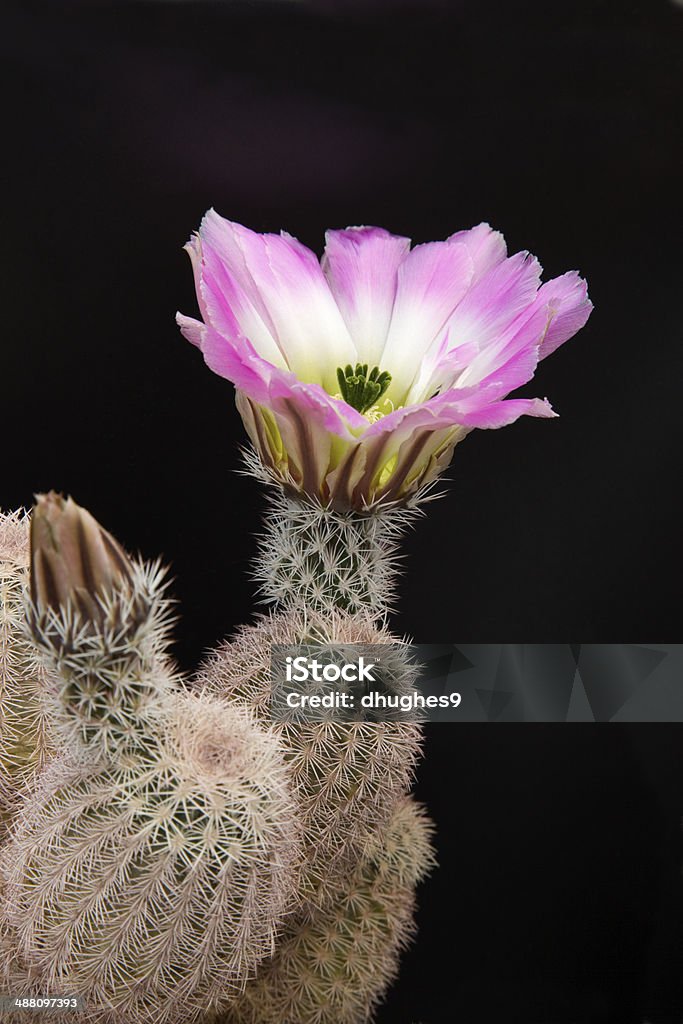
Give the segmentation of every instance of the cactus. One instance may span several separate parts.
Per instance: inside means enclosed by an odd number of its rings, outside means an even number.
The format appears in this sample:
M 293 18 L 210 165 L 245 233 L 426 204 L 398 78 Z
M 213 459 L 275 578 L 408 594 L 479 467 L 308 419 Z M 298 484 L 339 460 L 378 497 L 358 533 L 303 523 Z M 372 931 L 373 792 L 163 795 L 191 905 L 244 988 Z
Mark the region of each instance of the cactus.
M 431 842 L 432 825 L 420 806 L 407 796 L 396 803 L 390 821 L 369 842 L 356 864 L 337 874 L 337 899 L 332 905 L 299 914 L 289 924 L 272 959 L 263 964 L 256 979 L 248 983 L 243 994 L 220 1019 L 220 1024 L 358 1024 L 370 1018 L 398 969 L 399 955 L 414 936 L 414 886 L 435 864 Z
M 284 722 L 275 724 L 286 748 L 289 767 L 300 798 L 307 854 L 304 869 L 304 895 L 321 906 L 335 896 L 336 879 L 330 876 L 329 864 L 332 859 L 353 858 L 392 812 L 396 800 L 408 790 L 421 749 L 421 728 L 413 722 L 347 722 L 330 720 L 290 724 Z M 290 611 L 264 616 L 255 625 L 242 628 L 233 641 L 223 644 L 205 660 L 196 674 L 195 685 L 202 691 L 218 694 L 254 710 L 264 725 L 270 724 L 271 652 L 272 645 L 317 644 L 342 644 L 383 645 L 387 652 L 384 663 L 385 684 L 394 691 L 411 689 L 417 673 L 399 640 L 375 624 L 369 614 L 352 616 L 338 610 L 327 614 Z
M 523 415 L 552 416 L 547 401 L 505 398 L 551 352 L 587 321 L 591 308 L 584 281 L 571 273 L 539 287 L 538 264 L 525 253 L 507 258 L 503 237 L 484 225 L 410 252 L 410 241 L 370 226 L 330 232 L 322 262 L 287 233 L 260 235 L 209 212 L 189 245 L 202 321 L 178 315 L 180 327 L 215 372 L 234 381 L 237 405 L 253 446 L 246 469 L 269 487 L 269 506 L 254 575 L 268 612 L 210 655 L 186 692 L 166 651 L 171 620 L 162 568 L 133 561 L 88 512 L 54 494 L 39 498 L 31 528 L 30 601 L 26 596 L 26 519 L 18 514 L 0 521 L 0 820 L 14 815 L 0 852 L 0 982 L 16 994 L 77 994 L 85 998 L 85 1024 L 365 1024 L 373 1014 L 414 931 L 415 886 L 433 863 L 429 819 L 407 794 L 422 743 L 419 725 L 399 720 L 271 721 L 271 645 L 384 645 L 382 684 L 396 695 L 412 691 L 417 673 L 408 651 L 386 628 L 399 567 L 398 545 L 464 436 L 476 427 L 497 428 Z M 22 627 L 23 604 L 32 641 Z
M 46 709 L 39 695 L 46 689 L 46 676 L 24 627 L 24 602 L 28 587 L 29 543 L 29 515 L 19 510 L 6 515 L 0 514 L 0 839 L 18 803 L 22 792 L 36 773 L 49 758 L 51 750 L 46 724 Z
M 0 857 L 0 881 L 3 891 L 4 960 L 0 972 L 9 978 L 11 992 L 76 992 L 85 999 L 87 1024 L 195 1022 L 239 991 L 260 960 L 272 952 L 275 935 L 297 889 L 299 865 L 298 817 L 280 744 L 274 734 L 260 727 L 245 708 L 181 691 L 165 660 L 167 613 L 158 568 L 135 567 L 117 547 L 112 549 L 98 524 L 74 504 L 50 496 L 37 508 L 34 537 L 45 524 L 44 538 L 33 551 L 31 629 L 58 686 L 52 696 L 52 713 L 63 753 L 48 766 L 34 792 L 28 794 Z M 80 553 L 76 570 L 69 547 L 76 536 Z M 77 577 L 87 566 L 90 589 Z

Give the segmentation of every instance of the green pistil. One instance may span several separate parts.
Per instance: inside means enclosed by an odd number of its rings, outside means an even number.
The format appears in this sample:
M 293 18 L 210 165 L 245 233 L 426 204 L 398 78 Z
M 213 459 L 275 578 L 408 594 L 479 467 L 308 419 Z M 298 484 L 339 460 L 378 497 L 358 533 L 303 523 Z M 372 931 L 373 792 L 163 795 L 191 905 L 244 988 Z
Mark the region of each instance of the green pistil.
M 368 364 L 357 363 L 355 369 L 349 363 L 345 369 L 339 367 L 336 372 L 342 399 L 362 414 L 371 408 L 386 392 L 392 379 L 391 374 L 385 371 L 381 372 L 379 366 L 375 366 L 368 374 Z

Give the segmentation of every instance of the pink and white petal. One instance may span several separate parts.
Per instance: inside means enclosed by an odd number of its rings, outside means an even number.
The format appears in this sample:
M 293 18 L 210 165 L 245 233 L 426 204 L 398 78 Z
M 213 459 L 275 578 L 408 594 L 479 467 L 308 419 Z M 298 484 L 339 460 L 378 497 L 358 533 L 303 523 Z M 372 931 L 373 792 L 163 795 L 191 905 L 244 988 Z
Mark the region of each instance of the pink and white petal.
M 284 403 L 294 402 L 304 415 L 322 429 L 330 432 L 350 441 L 355 441 L 358 433 L 363 431 L 367 426 L 368 421 L 352 407 L 343 401 L 333 398 L 320 385 L 291 380 L 276 372 L 271 379 L 267 404 L 275 411 L 279 410 Z
M 391 373 L 392 381 L 387 396 L 396 403 L 402 403 L 419 369 L 421 361 L 431 345 L 441 333 L 448 319 L 469 288 L 473 272 L 473 263 L 466 246 L 457 243 L 439 242 L 416 246 L 398 268 L 398 285 L 390 327 L 380 363 L 382 369 Z
M 533 378 L 539 360 L 537 335 L 534 345 L 520 347 L 516 352 L 511 348 L 487 376 L 467 386 L 453 388 L 440 395 L 427 404 L 442 403 L 444 408 L 453 403 L 457 403 L 458 408 L 463 415 L 485 408 L 504 399 L 513 391 L 527 383 Z
M 438 425 L 446 425 L 452 421 L 452 409 L 455 404 L 452 390 L 420 404 L 399 407 L 387 415 L 369 425 L 363 436 L 367 438 L 385 434 L 399 433 L 427 426 Z M 476 395 L 479 390 L 476 386 L 457 393 L 460 401 L 467 397 Z M 444 423 L 437 423 L 445 407 L 446 411 Z
M 528 307 L 503 331 L 497 339 L 482 349 L 459 376 L 456 382 L 457 388 L 470 387 L 488 378 L 517 354 L 527 352 L 535 368 L 539 358 L 538 351 L 547 331 L 550 314 L 546 303 L 536 301 Z
M 541 267 L 537 260 L 526 252 L 520 252 L 493 267 L 469 291 L 448 321 L 451 346 L 455 347 L 466 342 L 476 342 L 480 350 L 496 342 L 515 320 L 534 300 L 540 284 Z
M 323 271 L 355 345 L 359 361 L 372 367 L 379 364 L 386 341 L 397 289 L 398 269 L 410 250 L 410 239 L 394 235 L 381 228 L 362 226 L 327 231 L 325 251 L 322 260 Z
M 552 317 L 540 350 L 540 359 L 545 358 L 573 336 L 585 325 L 593 309 L 593 305 L 588 297 L 586 283 L 576 271 L 571 271 L 544 284 L 539 291 L 538 300 L 547 303 Z
M 293 373 L 274 366 L 261 356 L 248 339 L 238 336 L 228 339 L 212 327 L 178 314 L 177 321 L 185 337 L 200 348 L 207 364 L 216 374 L 230 380 L 236 388 L 257 403 L 277 412 L 292 402 L 323 431 L 329 431 L 352 442 L 368 426 L 368 420 L 345 402 L 334 398 L 318 384 L 300 382 Z
M 515 381 L 522 382 L 529 372 L 531 365 L 525 365 L 522 353 L 515 360 L 500 376 L 478 385 L 461 389 L 453 389 L 419 405 L 401 408 L 370 425 L 363 436 L 367 439 L 383 434 L 403 438 L 413 430 L 425 428 L 439 429 L 454 425 L 480 425 L 472 421 L 481 414 L 482 420 L 486 418 L 486 411 L 501 403 L 501 398 L 509 392 L 509 386 Z M 538 404 L 539 400 L 519 399 L 523 404 L 519 407 L 522 411 L 516 415 L 521 415 L 525 408 L 551 410 L 547 403 Z M 545 415 L 537 411 L 529 414 L 536 415 Z M 511 406 L 511 412 L 517 407 Z
M 518 351 L 510 353 L 508 358 L 492 369 L 490 373 L 479 381 L 473 393 L 468 397 L 463 397 L 461 401 L 463 410 L 472 408 L 505 398 L 511 392 L 529 382 L 533 377 L 538 364 L 538 343 L 534 345 L 522 348 Z M 445 393 L 456 396 L 461 389 L 457 388 Z
M 256 234 L 243 226 L 221 217 L 214 209 L 209 209 L 203 218 L 198 232 L 204 256 L 208 248 L 215 255 L 216 261 L 223 265 L 234 283 L 235 289 L 240 293 L 242 303 L 256 312 L 272 336 L 276 333 L 266 305 L 247 264 L 244 238 Z
M 294 380 L 292 373 L 275 368 L 258 354 L 247 338 L 238 337 L 232 340 L 227 338 L 209 325 L 205 326 L 200 338 L 200 348 L 207 366 L 216 374 L 230 381 L 256 401 L 262 404 L 267 404 L 270 392 L 271 379 L 273 374 L 287 375 Z
M 557 418 L 556 414 L 547 400 L 535 399 L 512 399 L 496 402 L 489 406 L 464 414 L 460 421 L 464 426 L 488 429 L 494 429 L 508 425 L 525 415 L 544 418 Z
M 554 415 L 548 403 L 537 399 L 524 399 L 483 403 L 480 396 L 476 407 L 466 409 L 462 401 L 454 399 L 450 393 L 420 405 L 398 410 L 391 417 L 393 421 L 389 428 L 384 420 L 374 424 L 362 436 L 358 452 L 351 451 L 349 456 L 353 461 L 350 469 L 342 463 L 336 473 L 331 476 L 335 490 L 346 489 L 353 483 L 354 500 L 379 488 L 388 497 L 400 497 L 399 493 L 410 482 L 411 474 L 421 478 L 426 473 L 430 480 L 436 471 L 434 460 L 439 457 L 448 461 L 450 449 L 472 428 L 499 428 L 525 415 L 550 417 Z M 381 475 L 390 464 L 393 468 L 385 483 L 381 485 Z
M 202 345 L 202 337 L 204 329 L 204 324 L 200 321 L 177 312 L 176 315 L 176 321 L 185 339 L 195 346 L 201 349 Z
M 476 283 L 482 276 L 507 257 L 507 246 L 503 235 L 499 232 L 492 229 L 488 223 L 483 222 L 470 229 L 457 232 L 448 237 L 447 242 L 456 242 L 466 245 L 473 262 L 474 270 L 472 284 Z
M 248 293 L 251 304 L 259 313 L 285 357 L 289 367 L 301 380 L 320 383 L 330 390 L 336 389 L 336 367 L 355 361 L 356 350 L 315 255 L 295 239 L 288 235 L 258 234 L 238 224 L 228 221 L 211 211 L 204 219 L 201 230 L 203 244 L 212 245 L 225 261 L 237 284 Z
M 188 254 L 191 261 L 195 286 L 195 290 L 198 304 L 200 308 L 200 312 L 205 321 L 207 320 L 207 313 L 204 301 L 201 292 L 201 273 L 203 257 L 201 240 L 198 233 L 193 233 L 193 235 L 183 248 Z
M 200 339 L 200 346 L 207 365 L 217 374 L 233 382 L 236 387 L 254 401 L 276 412 L 288 407 L 292 403 L 322 431 L 328 431 L 348 440 L 355 440 L 357 433 L 367 428 L 367 419 L 346 403 L 334 398 L 318 384 L 301 382 L 293 373 L 274 366 L 262 358 L 246 338 L 228 339 L 210 327 L 205 327 Z
M 438 392 L 452 388 L 466 370 L 479 354 L 477 345 L 473 342 L 463 344 L 456 348 L 449 348 L 449 335 L 447 330 L 442 339 L 434 343 L 423 359 L 418 372 L 405 399 L 405 406 L 419 404 L 427 400 Z
M 240 275 L 244 281 L 244 274 L 234 274 L 224 255 L 207 239 L 202 246 L 203 255 L 199 293 L 205 320 L 226 337 L 242 336 L 248 338 L 260 354 L 270 362 L 283 368 L 288 368 L 286 353 L 281 348 L 275 335 L 264 319 L 270 320 L 253 286 L 246 289 L 240 281 Z
M 451 391 L 418 405 L 400 408 L 370 425 L 363 435 L 363 441 L 382 436 L 386 444 L 394 450 L 408 436 L 416 430 L 425 429 L 433 430 L 458 424 L 464 398 L 475 397 L 479 392 L 479 388 L 463 389 L 455 398 Z

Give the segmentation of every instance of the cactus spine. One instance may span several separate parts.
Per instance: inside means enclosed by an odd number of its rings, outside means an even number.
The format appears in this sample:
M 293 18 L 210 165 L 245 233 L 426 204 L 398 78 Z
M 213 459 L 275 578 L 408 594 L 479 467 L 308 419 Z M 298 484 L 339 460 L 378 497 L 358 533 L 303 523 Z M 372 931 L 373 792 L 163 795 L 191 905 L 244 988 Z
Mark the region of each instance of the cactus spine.
M 29 542 L 29 515 L 20 510 L 6 515 L 0 514 L 0 838 L 21 797 L 22 791 L 50 756 L 50 747 L 46 725 L 46 712 L 39 694 L 46 688 L 46 676 L 24 626 L 24 603 L 28 588 Z

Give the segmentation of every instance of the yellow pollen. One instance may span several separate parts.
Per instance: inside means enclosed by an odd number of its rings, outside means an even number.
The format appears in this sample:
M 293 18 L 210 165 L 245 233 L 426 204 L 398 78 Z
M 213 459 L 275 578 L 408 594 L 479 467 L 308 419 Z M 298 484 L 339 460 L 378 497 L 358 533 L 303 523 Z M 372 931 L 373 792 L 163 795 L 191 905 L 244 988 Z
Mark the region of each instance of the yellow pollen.
M 382 411 L 379 404 L 374 405 L 363 414 L 366 419 L 371 423 L 375 423 L 380 419 L 396 410 L 393 403 L 389 398 L 385 398 L 381 404 L 390 407 Z
M 365 411 L 362 415 L 372 424 L 396 410 L 402 408 L 402 406 L 395 407 L 393 402 L 390 398 L 386 398 L 382 401 L 381 405 L 389 407 L 384 409 L 384 411 L 380 410 L 380 404 L 376 404 Z M 337 400 L 344 400 L 341 393 L 338 392 L 330 396 Z

